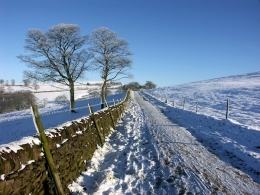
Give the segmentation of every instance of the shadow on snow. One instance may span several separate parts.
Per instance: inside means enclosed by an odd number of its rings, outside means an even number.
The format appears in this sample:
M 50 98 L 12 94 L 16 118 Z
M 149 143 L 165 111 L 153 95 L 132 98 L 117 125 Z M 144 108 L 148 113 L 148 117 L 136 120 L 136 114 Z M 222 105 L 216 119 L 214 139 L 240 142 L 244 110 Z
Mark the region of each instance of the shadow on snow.
M 216 155 L 223 161 L 240 170 L 249 175 L 256 182 L 260 183 L 260 162 L 259 157 L 260 148 L 259 143 L 260 131 L 254 130 L 238 124 L 233 123 L 229 120 L 225 119 L 219 120 L 212 117 L 181 109 L 177 108 L 173 108 L 172 106 L 158 100 L 150 95 L 140 91 L 146 101 L 148 101 L 161 110 L 161 111 L 169 120 L 178 125 L 185 128 L 187 130 L 205 147 L 212 153 Z

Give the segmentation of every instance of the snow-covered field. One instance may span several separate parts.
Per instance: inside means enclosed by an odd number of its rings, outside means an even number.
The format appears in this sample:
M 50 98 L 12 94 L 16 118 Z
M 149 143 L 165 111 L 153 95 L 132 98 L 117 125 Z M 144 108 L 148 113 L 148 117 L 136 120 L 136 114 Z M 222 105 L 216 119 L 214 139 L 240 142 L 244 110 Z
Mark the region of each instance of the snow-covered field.
M 99 148 L 95 153 L 85 172 L 74 182 L 68 186 L 74 194 L 260 194 L 260 159 L 259 102 L 260 72 L 251 74 L 211 80 L 165 88 L 156 89 L 146 92 L 135 93 L 129 110 L 125 115 L 116 131 L 111 134 L 103 148 Z M 195 113 L 195 106 L 186 100 L 186 111 L 176 97 L 195 100 L 200 96 L 199 113 Z M 232 103 L 230 119 L 225 119 L 226 98 L 232 98 Z M 177 108 L 173 106 L 172 102 L 165 103 L 165 97 L 176 98 Z M 237 104 L 235 100 L 240 100 Z
M 130 107 L 115 131 L 108 137 L 104 146 L 96 150 L 92 160 L 88 163 L 86 172 L 69 185 L 72 194 L 255 194 L 260 194 L 260 99 L 260 72 L 248 74 L 209 80 L 133 93 Z M 26 135 L 27 131 L 19 133 L 22 129 L 27 129 L 32 119 L 28 118 L 0 123 L 0 141 L 11 139 L 19 134 L 19 138 Z M 67 119 L 63 123 L 85 116 L 85 110 L 86 102 L 77 104 L 79 112 L 74 115 L 70 113 L 68 107 L 63 107 L 58 110 L 54 106 L 52 112 L 60 112 L 57 116 Z M 54 121 L 61 120 L 53 115 L 42 116 L 48 127 L 55 127 Z M 226 104 L 227 98 L 231 100 L 229 119 L 225 119 L 226 113 Z M 0 120 L 3 118 L 14 117 L 11 115 L 26 116 L 19 112 L 8 115 L 0 116 Z M 99 104 L 99 99 L 93 99 L 91 104 Z M 196 100 L 198 100 L 198 113 L 195 112 Z M 185 109 L 183 109 L 183 101 L 185 97 Z M 44 107 L 41 113 L 45 113 Z M 46 113 L 50 112 L 47 107 Z M 164 103 L 167 97 L 168 102 Z M 116 98 L 112 96 L 110 100 Z M 0 145 L 0 150 L 4 145 Z
M 259 174 L 252 172 L 245 167 L 248 166 L 258 172 L 260 168 L 259 153 L 255 156 L 248 156 L 247 148 L 230 139 L 237 139 L 234 135 L 228 138 L 221 134 L 226 127 L 233 127 L 229 121 L 217 121 L 208 117 L 200 118 L 201 122 L 189 119 L 195 118 L 188 112 L 179 112 L 174 123 L 171 117 L 176 117 L 175 113 L 179 109 L 174 109 L 144 93 L 139 94 L 135 92 L 130 109 L 123 118 L 121 123 L 106 141 L 105 145 L 101 148 L 97 149 L 91 161 L 87 167 L 87 171 L 82 173 L 80 177 L 68 186 L 73 194 L 115 194 L 119 195 L 124 194 L 232 194 L 259 194 L 260 190 L 259 179 Z M 215 154 L 210 152 L 211 147 L 210 143 L 215 144 L 213 139 L 208 143 L 204 143 L 209 137 L 199 138 L 194 134 L 187 127 L 198 126 L 202 127 L 209 125 L 219 124 L 221 126 L 214 132 L 218 144 L 215 149 L 228 152 L 223 154 Z M 178 118 L 186 118 L 187 124 L 185 128 L 178 125 Z M 230 162 L 234 161 L 239 164 L 241 170 Z M 241 159 L 236 159 L 236 155 L 244 152 L 247 153 L 240 155 Z M 224 145 L 230 141 L 229 146 Z M 241 153 L 240 146 L 244 150 Z M 236 131 L 235 127 L 231 130 Z M 221 135 L 224 140 L 220 139 Z
M 57 96 L 64 95 L 69 99 L 69 87 L 58 83 L 52 83 L 37 83 L 38 86 L 36 90 L 33 84 L 27 87 L 22 85 L 23 84 L 19 84 L 12 86 L 4 86 L 6 92 L 23 91 L 32 91 L 38 100 L 39 101 L 40 101 L 47 98 L 48 102 L 53 102 Z M 101 87 L 102 81 L 87 81 L 89 82 L 75 83 L 75 99 L 80 99 L 85 97 L 89 95 L 91 92 L 96 91 L 100 91 Z M 108 88 L 112 90 L 114 89 L 115 90 L 123 84 L 118 84 L 120 85 L 115 85 L 111 87 Z
M 66 125 L 66 123 L 71 123 L 72 120 L 75 120 L 89 115 L 88 103 L 92 104 L 94 111 L 100 110 L 100 98 L 91 98 L 88 96 L 90 91 L 96 90 L 100 90 L 100 86 L 94 85 L 95 86 L 78 85 L 74 88 L 86 88 L 83 90 L 76 89 L 75 92 L 75 109 L 78 113 L 71 113 L 70 110 L 69 104 L 60 105 L 53 102 L 57 96 L 65 94 L 69 98 L 69 93 L 68 89 L 64 86 L 59 84 L 40 84 L 40 88 L 35 95 L 40 100 L 47 99 L 48 102 L 45 107 L 39 107 L 39 111 L 44 127 L 46 130 L 60 126 Z M 0 114 L 0 149 L 6 147 L 11 142 L 11 145 L 15 145 L 17 141 L 24 137 L 36 135 L 36 129 L 35 129 L 30 109 L 20 111 L 3 114 Z M 117 104 L 117 100 L 123 99 L 126 93 L 120 93 L 120 94 L 108 96 L 108 100 L 110 105 L 114 104 L 114 99 Z M 26 90 L 30 90 L 34 91 L 32 87 L 16 86 L 12 86 L 13 91 Z M 84 97 L 88 97 L 90 99 L 81 99 Z M 96 81 L 91 83 L 97 83 Z M 57 90 L 62 90 L 58 92 Z
M 173 104 L 173 100 L 175 100 L 175 106 L 182 109 L 185 98 L 185 109 L 195 112 L 196 108 L 196 102 L 198 99 L 198 112 L 201 114 L 213 117 L 219 119 L 224 119 L 226 116 L 226 109 L 227 99 L 230 99 L 230 111 L 229 118 L 234 123 L 245 125 L 249 128 L 260 130 L 260 72 L 256 72 L 256 73 L 220 78 L 190 83 L 174 86 L 154 89 L 147 92 L 164 101 L 167 97 L 169 104 Z

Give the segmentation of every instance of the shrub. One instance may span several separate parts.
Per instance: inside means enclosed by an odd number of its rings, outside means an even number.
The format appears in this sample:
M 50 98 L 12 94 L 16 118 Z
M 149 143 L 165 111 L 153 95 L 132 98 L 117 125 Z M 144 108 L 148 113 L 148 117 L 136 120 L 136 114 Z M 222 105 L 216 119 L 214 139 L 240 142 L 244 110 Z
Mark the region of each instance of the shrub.
M 36 99 L 32 92 L 30 91 L 15 91 L 17 92 L 8 93 L 4 93 L 0 94 L 0 113 L 6 113 L 14 111 L 25 110 L 23 109 L 28 109 L 33 105 L 36 103 Z
M 42 107 L 46 107 L 46 106 L 48 102 L 48 98 L 45 98 L 41 100 L 37 98 L 36 103 L 37 101 L 37 106 Z
M 55 99 L 55 103 L 58 104 L 65 104 L 69 102 L 69 101 L 66 95 L 59 95 L 61 96 L 57 96 Z

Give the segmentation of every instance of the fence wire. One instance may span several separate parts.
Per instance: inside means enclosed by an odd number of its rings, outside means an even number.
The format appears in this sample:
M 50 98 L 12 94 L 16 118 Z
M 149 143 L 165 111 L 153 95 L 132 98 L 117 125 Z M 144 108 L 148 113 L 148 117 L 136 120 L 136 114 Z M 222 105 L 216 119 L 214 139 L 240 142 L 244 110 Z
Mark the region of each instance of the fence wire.
M 170 97 L 172 98 L 169 98 L 164 95 L 158 94 L 159 93 L 155 93 L 143 92 L 146 94 L 158 100 L 167 104 L 168 105 L 178 109 L 182 109 L 187 111 L 194 112 L 199 114 L 203 114 L 208 115 L 208 112 L 211 116 L 219 118 L 228 118 L 227 113 L 229 110 L 230 105 L 227 106 L 227 101 L 230 101 L 230 99 L 226 99 L 216 105 L 211 105 L 211 102 L 204 101 L 194 98 L 195 99 L 180 97 L 176 98 Z
M 68 106 L 69 108 L 69 104 L 64 104 L 63 108 L 60 108 L 63 110 L 52 110 L 45 112 L 41 112 L 41 109 L 39 109 L 39 115 L 42 116 L 46 116 L 51 115 L 64 113 L 68 112 L 68 113 L 72 111 L 68 108 L 69 109 L 64 109 L 64 107 Z M 7 117 L 6 119 L 0 119 L 0 123 L 8 122 L 13 121 L 19 120 L 32 118 L 32 116 L 29 108 L 25 110 L 29 113 L 24 116 Z M 120 103 L 123 100 L 121 99 L 119 100 L 106 101 L 108 102 L 109 106 L 113 106 Z M 89 114 L 88 110 L 89 108 L 89 106 L 87 105 L 85 106 L 75 107 L 75 110 L 78 110 L 87 109 L 87 113 Z M 95 112 L 102 110 L 97 108 L 99 105 L 101 108 L 102 103 L 97 103 L 99 104 L 93 104 L 92 107 L 97 109 L 93 109 L 95 110 Z M 84 100 L 76 101 L 79 102 L 86 101 L 88 99 Z M 106 104 L 105 107 L 106 109 Z

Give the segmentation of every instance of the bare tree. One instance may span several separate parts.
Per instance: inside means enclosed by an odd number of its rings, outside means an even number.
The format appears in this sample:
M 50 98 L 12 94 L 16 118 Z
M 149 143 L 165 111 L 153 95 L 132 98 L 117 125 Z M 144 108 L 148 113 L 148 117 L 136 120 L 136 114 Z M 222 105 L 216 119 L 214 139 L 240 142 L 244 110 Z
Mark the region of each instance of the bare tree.
M 4 81 L 3 79 L 0 79 L 0 94 L 5 92 Z
M 122 78 L 129 78 L 132 76 L 128 72 L 132 65 L 132 61 L 127 57 L 133 54 L 132 53 L 129 48 L 126 40 L 118 37 L 116 33 L 112 31 L 107 28 L 102 27 L 93 31 L 89 38 L 90 45 L 90 51 L 94 53 L 94 58 L 92 62 L 96 70 L 100 70 L 100 75 L 103 81 L 101 92 L 101 107 L 103 109 L 106 96 L 106 91 L 107 83 L 114 80 L 118 80 Z
M 41 87 L 36 83 L 38 82 L 34 82 L 33 85 L 34 90 L 37 92 L 37 90 Z
M 74 82 L 78 79 L 84 77 L 84 72 L 89 69 L 88 62 L 92 56 L 85 50 L 87 49 L 82 49 L 87 40 L 87 35 L 81 35 L 79 26 L 74 24 L 60 24 L 52 27 L 45 33 L 38 29 L 34 29 L 28 30 L 26 41 L 25 49 L 32 53 L 29 55 L 21 55 L 17 57 L 22 60 L 21 61 L 26 63 L 28 67 L 34 69 L 33 71 L 25 71 L 24 73 L 25 77 L 38 81 L 43 81 L 41 82 L 50 81 L 57 82 L 69 86 L 70 90 L 70 101 L 71 111 L 75 113 L 74 106 L 75 108 L 74 93 Z
M 27 87 L 30 85 L 31 81 L 28 79 L 23 79 L 24 86 Z
M 15 79 L 13 79 L 11 81 L 13 87 L 15 84 Z
M 140 90 L 141 86 L 138 82 L 131 82 L 126 85 L 124 85 L 124 89 L 126 90 L 130 89 L 136 91 Z
M 2 85 L 0 85 L 0 94 L 5 92 L 5 87 Z
M 0 85 L 2 86 L 4 84 L 4 80 L 2 79 L 0 79 Z

